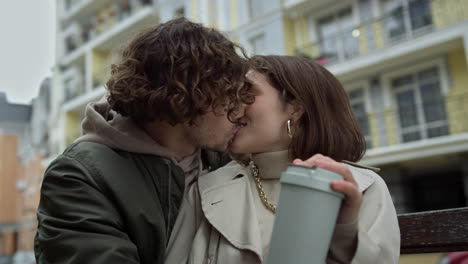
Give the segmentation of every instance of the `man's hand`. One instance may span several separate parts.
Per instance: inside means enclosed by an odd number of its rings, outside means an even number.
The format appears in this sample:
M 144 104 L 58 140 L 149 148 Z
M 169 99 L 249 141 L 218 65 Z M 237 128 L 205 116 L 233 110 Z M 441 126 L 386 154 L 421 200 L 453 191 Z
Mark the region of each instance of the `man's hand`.
M 331 187 L 332 189 L 345 195 L 337 220 L 337 224 L 347 224 L 351 223 L 357 219 L 362 201 L 362 193 L 359 191 L 357 183 L 351 173 L 347 166 L 321 154 L 317 154 L 304 161 L 300 159 L 294 159 L 293 164 L 310 167 L 314 166 L 337 173 L 344 177 L 344 180 L 336 180 L 331 183 Z

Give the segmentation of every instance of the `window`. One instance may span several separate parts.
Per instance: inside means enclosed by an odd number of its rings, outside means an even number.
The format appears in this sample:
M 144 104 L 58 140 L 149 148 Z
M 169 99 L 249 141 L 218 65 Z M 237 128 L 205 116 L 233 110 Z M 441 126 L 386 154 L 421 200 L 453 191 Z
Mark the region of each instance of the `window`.
M 388 41 L 396 41 L 406 37 L 409 37 L 432 25 L 432 15 L 431 11 L 430 0 L 383 0 L 382 4 L 384 16 L 383 21 Z
M 355 116 L 358 121 L 362 131 L 365 137 L 367 148 L 372 148 L 372 144 L 371 140 L 370 129 L 368 118 L 368 113 L 369 109 L 367 109 L 366 104 L 366 97 L 365 88 L 361 87 L 357 87 L 350 91 L 348 94 L 352 109 Z
M 439 67 L 433 66 L 428 68 L 412 73 L 397 77 L 391 80 L 391 85 L 395 98 L 395 102 L 397 107 L 401 141 L 406 142 L 441 136 L 449 134 L 448 125 L 445 108 L 445 103 L 444 98 L 441 92 L 441 76 Z
M 62 76 L 64 85 L 65 95 L 65 101 L 68 101 L 73 99 L 77 96 L 82 94 L 84 89 L 83 84 L 83 80 L 84 76 L 82 75 L 82 71 L 80 70 L 76 67 L 72 67 L 64 71 Z
M 410 20 L 413 31 L 414 30 L 425 27 L 431 25 L 432 25 L 432 16 L 430 2 L 429 0 L 413 0 L 409 2 Z
M 356 25 L 354 21 L 353 13 L 351 7 L 348 7 L 328 16 L 319 19 L 317 24 L 321 57 L 326 57 L 329 62 L 335 62 L 338 60 L 348 59 L 358 55 L 359 47 L 358 39 L 353 35 Z
M 249 42 L 251 46 L 252 50 L 252 54 L 260 54 L 264 52 L 265 50 L 265 38 L 263 34 L 259 34 L 261 35 L 257 35 L 251 38 L 250 38 Z

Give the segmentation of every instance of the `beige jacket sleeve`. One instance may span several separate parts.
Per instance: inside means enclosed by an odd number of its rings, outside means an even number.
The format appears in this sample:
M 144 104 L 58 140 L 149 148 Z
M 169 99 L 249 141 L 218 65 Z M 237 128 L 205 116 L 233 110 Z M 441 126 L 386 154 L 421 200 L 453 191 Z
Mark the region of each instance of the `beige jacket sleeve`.
M 359 216 L 355 223 L 344 225 L 337 225 L 332 241 L 327 261 L 328 264 L 342 263 L 365 264 L 391 264 L 399 262 L 400 246 L 400 232 L 396 212 L 390 194 L 384 181 L 377 175 L 374 183 L 365 190 Z

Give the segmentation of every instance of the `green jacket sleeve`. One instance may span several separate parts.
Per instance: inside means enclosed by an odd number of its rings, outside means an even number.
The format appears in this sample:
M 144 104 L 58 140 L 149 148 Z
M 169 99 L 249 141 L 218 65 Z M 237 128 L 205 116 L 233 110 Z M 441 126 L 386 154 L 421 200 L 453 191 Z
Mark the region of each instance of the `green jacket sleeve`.
M 41 191 L 41 199 L 38 211 L 38 229 L 35 239 L 35 251 L 37 263 L 59 263 L 85 263 L 89 264 L 98 263 L 139 263 L 138 249 L 125 232 L 123 222 L 111 199 L 104 194 L 105 186 L 100 186 L 98 177 L 77 161 L 63 154 L 51 164 L 45 174 Z

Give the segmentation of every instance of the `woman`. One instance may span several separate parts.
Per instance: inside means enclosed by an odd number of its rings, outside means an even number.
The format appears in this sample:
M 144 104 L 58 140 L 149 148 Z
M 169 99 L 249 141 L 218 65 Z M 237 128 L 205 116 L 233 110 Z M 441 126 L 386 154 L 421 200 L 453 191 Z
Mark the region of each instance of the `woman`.
M 400 239 L 396 213 L 387 188 L 383 180 L 370 169 L 343 164 L 357 161 L 364 155 L 365 141 L 353 114 L 345 91 L 337 79 L 324 68 L 304 58 L 283 56 L 257 56 L 252 58 L 252 70 L 246 75 L 256 96 L 254 103 L 246 106 L 242 126 L 229 149 L 237 155 L 249 153 L 250 165 L 246 166 L 245 159 L 239 159 L 213 172 L 200 177 L 197 183 L 192 185 L 184 201 L 167 249 L 166 263 L 262 263 L 266 261 L 280 187 L 279 178 L 289 163 L 311 166 L 315 165 L 341 174 L 345 180 L 332 182 L 332 189 L 345 194 L 327 258 L 327 263 L 398 263 Z

